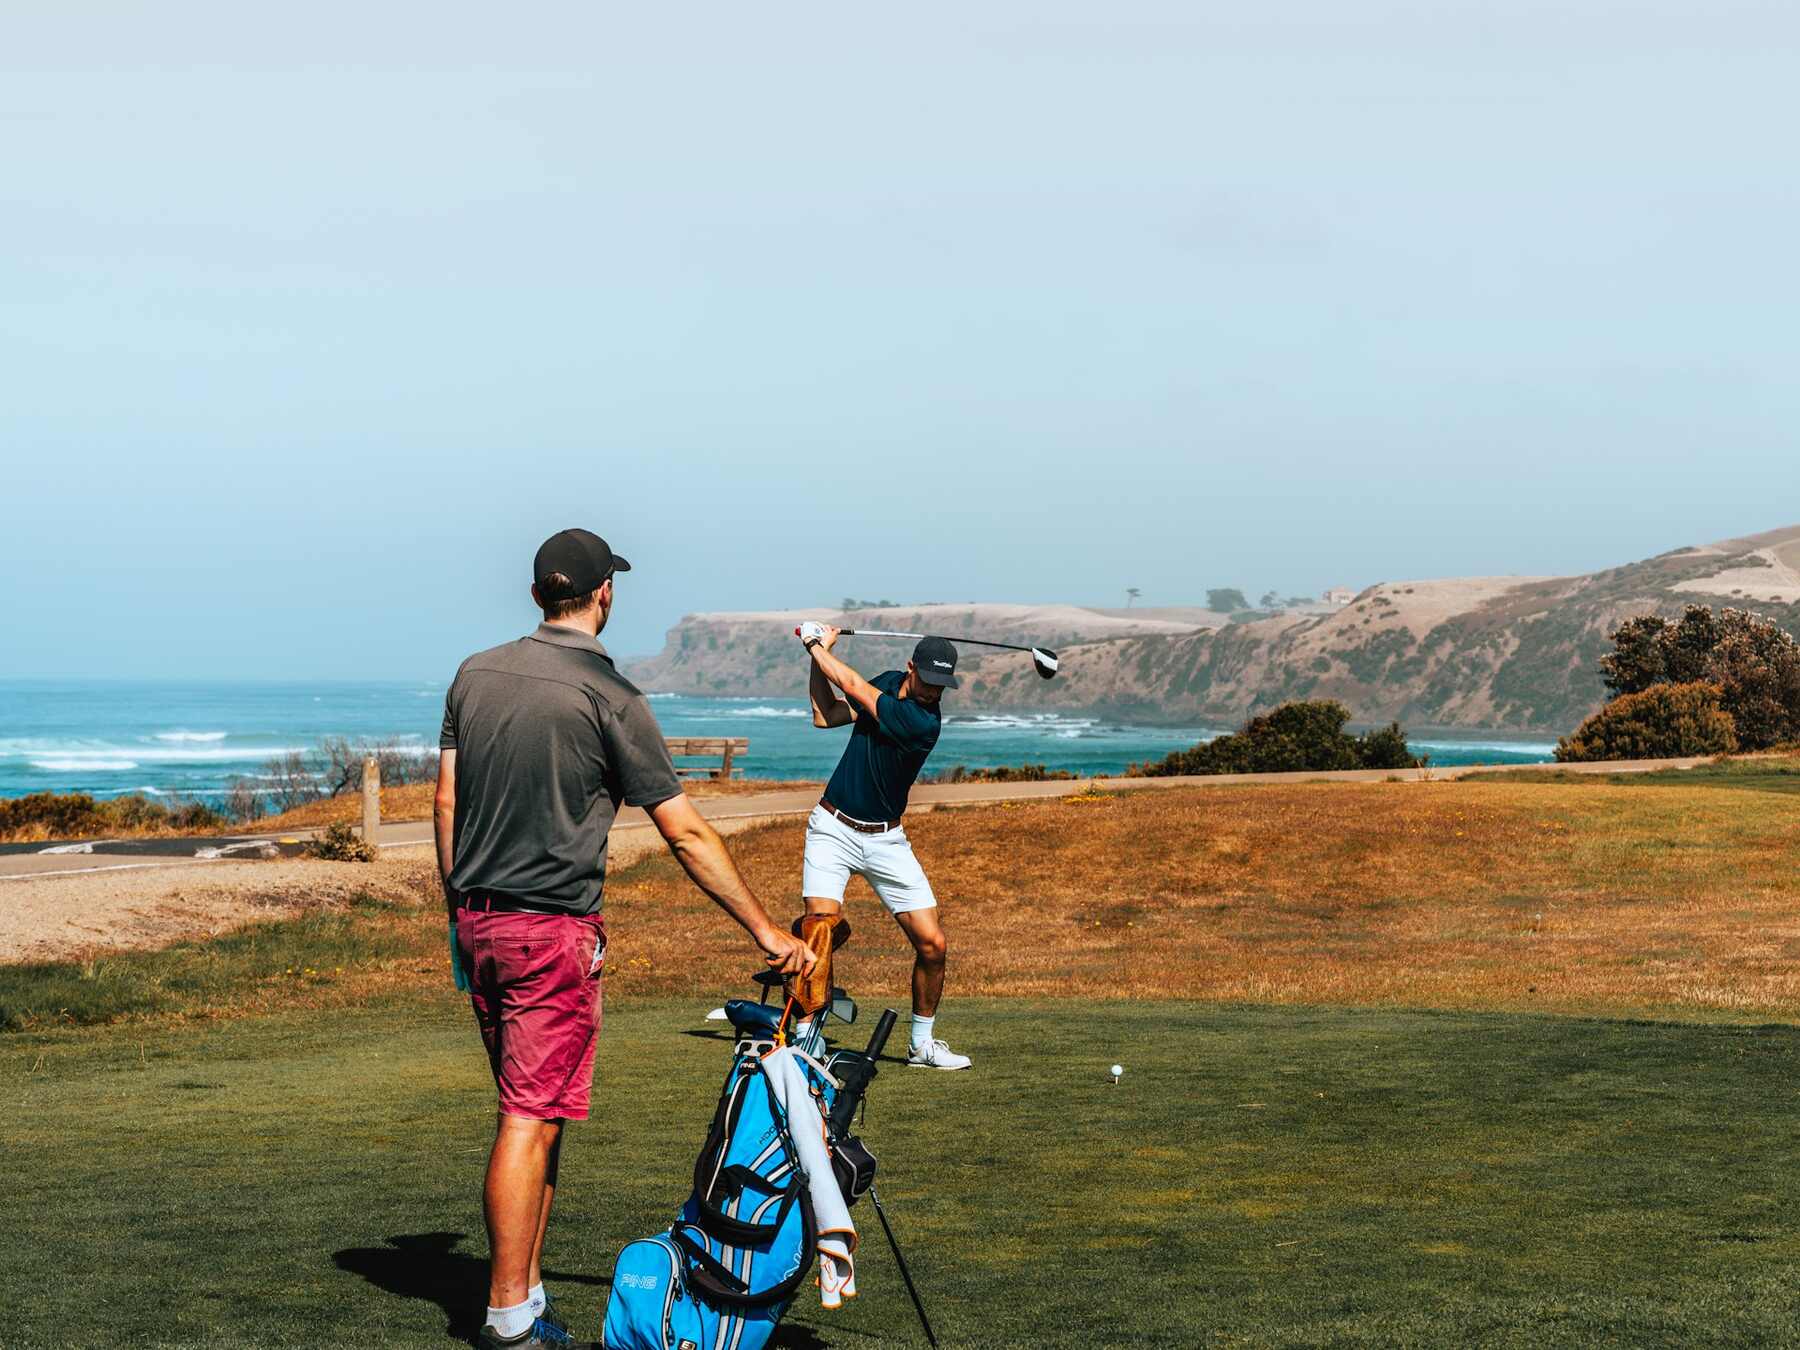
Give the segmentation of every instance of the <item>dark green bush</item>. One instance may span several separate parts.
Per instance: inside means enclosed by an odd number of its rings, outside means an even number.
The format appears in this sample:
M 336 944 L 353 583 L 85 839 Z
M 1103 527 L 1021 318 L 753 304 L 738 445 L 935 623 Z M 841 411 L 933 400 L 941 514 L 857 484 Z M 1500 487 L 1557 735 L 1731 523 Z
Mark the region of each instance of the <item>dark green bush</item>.
M 1731 716 L 1723 708 L 1719 686 L 1696 681 L 1678 684 L 1657 684 L 1638 692 L 1621 695 L 1582 723 L 1575 733 L 1559 742 L 1554 756 L 1561 762 L 1671 758 L 1729 753 L 1740 747 Z
M 378 859 L 378 849 L 374 843 L 363 838 L 355 827 L 348 822 L 338 821 L 327 826 L 312 840 L 307 849 L 310 856 L 324 860 L 358 862 L 372 862 Z
M 1350 712 L 1335 700 L 1290 702 L 1249 721 L 1241 731 L 1173 753 L 1158 763 L 1132 766 L 1130 773 L 1147 776 L 1265 772 L 1416 768 L 1423 762 L 1411 753 L 1398 722 L 1361 737 L 1345 731 Z
M 1060 769 L 1050 771 L 1045 764 L 1026 764 L 1017 766 L 971 767 L 958 765 L 932 776 L 929 781 L 940 783 L 985 782 L 1024 782 L 1068 780 L 1078 777 L 1072 771 Z
M 1781 627 L 1757 615 L 1729 608 L 1716 612 L 1706 605 L 1689 605 L 1679 622 L 1648 614 L 1625 621 L 1610 636 L 1614 649 L 1599 662 L 1604 683 L 1614 695 L 1638 694 L 1653 688 L 1706 682 L 1717 687 L 1720 707 L 1731 718 L 1739 747 L 1757 751 L 1800 739 L 1800 644 Z

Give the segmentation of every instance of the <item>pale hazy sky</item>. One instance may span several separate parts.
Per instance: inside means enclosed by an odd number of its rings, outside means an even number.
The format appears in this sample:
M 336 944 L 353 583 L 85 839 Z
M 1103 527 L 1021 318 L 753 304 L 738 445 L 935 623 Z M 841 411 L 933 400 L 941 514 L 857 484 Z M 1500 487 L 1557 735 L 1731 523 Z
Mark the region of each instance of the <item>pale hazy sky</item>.
M 1800 522 L 1800 381 L 1795 380 L 1800 195 L 1791 166 L 1800 17 L 1790 4 L 1571 0 L 844 6 L 66 3 L 0 15 L 0 674 L 435 676 L 533 621 L 524 587 L 537 541 L 567 523 L 596 528 L 638 565 L 620 587 L 612 647 L 647 652 L 682 612 L 870 598 L 1031 600 L 1191 602 L 1214 584 L 1296 592 L 1410 576 L 1589 570 L 1692 543 Z

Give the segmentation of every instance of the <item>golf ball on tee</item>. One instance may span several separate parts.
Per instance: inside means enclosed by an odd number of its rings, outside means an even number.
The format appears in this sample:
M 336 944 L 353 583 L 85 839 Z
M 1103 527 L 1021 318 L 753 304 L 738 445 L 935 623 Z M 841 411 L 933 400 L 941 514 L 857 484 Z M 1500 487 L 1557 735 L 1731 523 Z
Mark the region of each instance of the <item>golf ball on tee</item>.
M 1124 1072 L 1123 1066 L 1117 1064 L 1111 1065 L 1111 1075 L 1116 1078 Z

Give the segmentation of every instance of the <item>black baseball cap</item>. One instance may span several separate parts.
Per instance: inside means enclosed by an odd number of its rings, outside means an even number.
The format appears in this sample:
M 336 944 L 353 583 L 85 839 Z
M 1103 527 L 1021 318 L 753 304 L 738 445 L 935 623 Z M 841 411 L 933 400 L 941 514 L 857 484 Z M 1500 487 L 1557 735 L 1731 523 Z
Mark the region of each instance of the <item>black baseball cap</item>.
M 957 656 L 953 644 L 946 639 L 938 637 L 926 637 L 915 646 L 912 661 L 919 678 L 925 683 L 940 687 L 959 688 L 954 672 Z
M 631 570 L 629 562 L 613 553 L 606 541 L 590 531 L 573 528 L 559 531 L 542 544 L 535 555 L 533 577 L 542 599 L 548 601 L 572 599 L 594 592 L 613 573 Z M 567 587 L 549 587 L 546 578 L 559 573 L 568 578 L 570 583 Z

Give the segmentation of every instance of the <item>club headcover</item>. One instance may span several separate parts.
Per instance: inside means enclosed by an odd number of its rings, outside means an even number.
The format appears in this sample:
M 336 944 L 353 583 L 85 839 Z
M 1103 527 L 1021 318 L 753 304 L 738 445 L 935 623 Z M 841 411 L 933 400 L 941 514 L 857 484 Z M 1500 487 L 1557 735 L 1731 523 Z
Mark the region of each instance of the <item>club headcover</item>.
M 810 1016 L 830 1004 L 833 986 L 831 976 L 832 952 L 838 944 L 834 939 L 834 930 L 840 926 L 838 915 L 820 915 L 808 914 L 799 919 L 799 935 L 817 957 L 810 971 L 792 979 L 789 993 L 804 1015 Z

